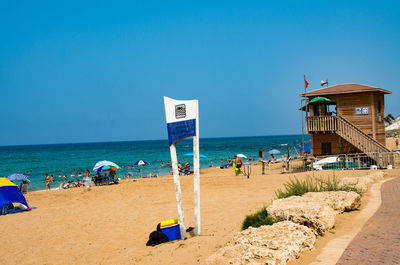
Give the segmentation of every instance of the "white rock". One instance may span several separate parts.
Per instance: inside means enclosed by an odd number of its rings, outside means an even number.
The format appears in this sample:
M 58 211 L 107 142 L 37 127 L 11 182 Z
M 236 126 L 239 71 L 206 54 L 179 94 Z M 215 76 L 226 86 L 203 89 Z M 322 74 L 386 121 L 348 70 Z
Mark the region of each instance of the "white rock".
M 368 191 L 367 190 L 368 184 L 378 179 L 382 179 L 384 175 L 384 172 L 380 171 L 376 171 L 378 172 L 372 172 L 367 175 L 359 177 L 349 177 L 340 179 L 339 184 L 340 185 L 353 185 L 357 188 L 362 190 L 364 192 Z
M 285 264 L 289 261 L 299 257 L 302 251 L 313 249 L 315 243 L 316 237 L 312 230 L 307 227 L 288 221 L 283 221 L 270 226 L 262 226 L 258 228 L 249 228 L 239 233 L 224 247 L 211 256 L 206 260 L 206 264 L 214 265 L 221 264 L 269 264 L 267 265 Z
M 327 203 L 332 209 L 340 213 L 357 209 L 361 206 L 361 197 L 358 193 L 354 192 L 338 191 L 331 191 L 329 192 L 310 192 L 303 195 L 302 198 L 306 200 L 311 200 L 318 201 L 322 203 Z
M 268 215 L 275 219 L 286 220 L 307 226 L 313 230 L 319 235 L 323 235 L 328 230 L 334 227 L 336 214 L 335 210 L 328 205 L 328 203 L 313 199 L 314 198 L 305 198 L 298 196 L 292 196 L 287 198 L 275 200 L 267 209 Z

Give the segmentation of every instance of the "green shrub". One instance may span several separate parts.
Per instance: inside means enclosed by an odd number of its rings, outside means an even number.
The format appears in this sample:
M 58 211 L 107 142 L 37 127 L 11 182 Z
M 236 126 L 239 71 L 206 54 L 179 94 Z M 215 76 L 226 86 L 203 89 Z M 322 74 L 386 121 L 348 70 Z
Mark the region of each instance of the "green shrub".
M 259 227 L 263 225 L 271 225 L 279 221 L 279 220 L 272 219 L 271 217 L 268 217 L 267 212 L 265 206 L 264 208 L 254 214 L 246 216 L 246 217 L 242 224 L 242 230 L 244 230 L 251 226 L 252 227 Z
M 340 185 L 338 180 L 334 175 L 332 178 L 328 177 L 327 179 L 320 178 L 307 176 L 305 180 L 300 180 L 296 178 L 290 180 L 284 184 L 284 190 L 278 189 L 275 193 L 275 198 L 279 199 L 282 198 L 286 198 L 292 196 L 301 196 L 308 192 L 314 192 L 337 191 L 352 191 L 356 192 L 362 196 L 363 191 L 356 187 L 356 183 L 354 184 L 350 184 Z

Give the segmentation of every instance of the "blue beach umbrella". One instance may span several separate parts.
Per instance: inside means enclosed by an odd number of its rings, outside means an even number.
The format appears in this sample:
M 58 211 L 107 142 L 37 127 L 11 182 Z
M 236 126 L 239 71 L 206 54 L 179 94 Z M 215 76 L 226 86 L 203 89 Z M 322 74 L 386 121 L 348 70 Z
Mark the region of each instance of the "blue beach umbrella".
M 274 154 L 273 155 L 281 153 L 279 150 L 275 149 L 271 149 L 268 153 L 270 154 Z
M 149 163 L 147 161 L 143 160 L 139 160 L 135 162 L 134 165 L 149 165 Z
M 7 179 L 11 181 L 22 180 L 28 180 L 28 176 L 21 174 L 12 174 L 8 176 Z
M 200 153 L 199 156 L 200 158 L 209 159 L 208 157 Z M 192 158 L 194 154 L 192 153 L 187 153 L 183 155 L 186 156 L 192 156 Z

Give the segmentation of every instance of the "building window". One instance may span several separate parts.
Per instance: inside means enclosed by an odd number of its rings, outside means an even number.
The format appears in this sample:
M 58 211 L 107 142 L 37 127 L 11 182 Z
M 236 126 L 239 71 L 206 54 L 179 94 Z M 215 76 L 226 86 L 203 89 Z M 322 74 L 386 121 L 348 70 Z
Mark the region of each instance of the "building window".
M 331 142 L 323 142 L 322 144 L 321 142 L 322 155 L 328 155 L 332 153 L 331 146 Z

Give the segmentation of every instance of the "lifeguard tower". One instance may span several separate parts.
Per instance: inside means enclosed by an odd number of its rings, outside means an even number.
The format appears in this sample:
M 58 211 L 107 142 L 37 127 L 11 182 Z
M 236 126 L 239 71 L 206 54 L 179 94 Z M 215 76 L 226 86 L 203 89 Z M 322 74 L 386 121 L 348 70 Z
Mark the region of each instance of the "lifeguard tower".
M 341 84 L 323 88 L 300 94 L 300 96 L 305 98 L 306 104 L 300 109 L 306 112 L 306 130 L 311 136 L 311 152 L 313 156 L 320 156 L 342 154 L 363 153 L 368 155 L 375 160 L 381 167 L 385 164 L 387 165 L 391 161 L 378 161 L 376 153 L 390 153 L 390 150 L 386 148 L 385 127 L 384 122 L 385 112 L 384 95 L 393 93 L 392 92 L 381 88 L 358 84 Z

